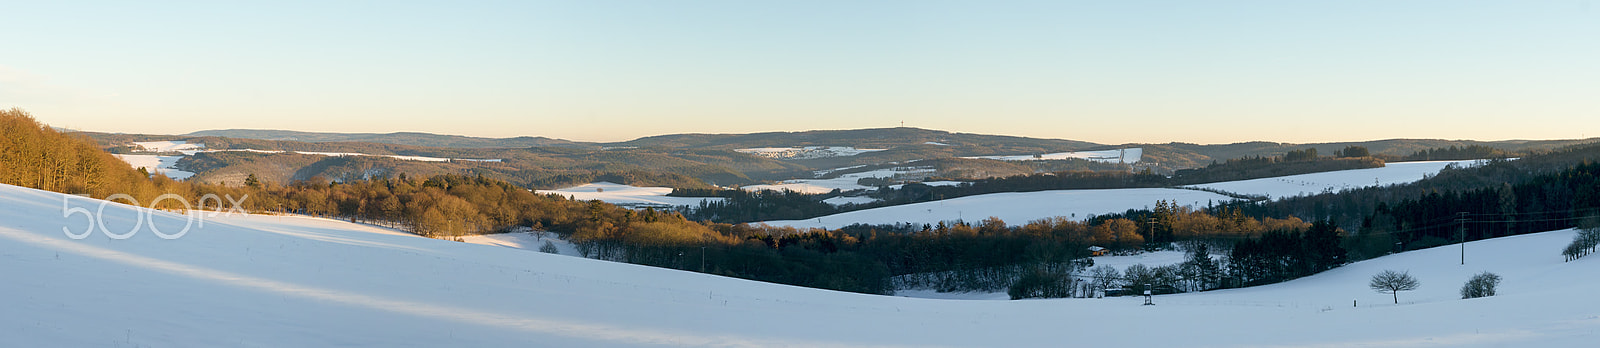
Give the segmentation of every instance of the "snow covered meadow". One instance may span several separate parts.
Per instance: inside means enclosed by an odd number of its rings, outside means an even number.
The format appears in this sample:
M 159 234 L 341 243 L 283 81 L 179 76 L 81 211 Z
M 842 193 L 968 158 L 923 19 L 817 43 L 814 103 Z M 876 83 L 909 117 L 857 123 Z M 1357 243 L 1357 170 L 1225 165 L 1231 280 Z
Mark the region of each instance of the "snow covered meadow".
M 127 163 L 134 168 L 143 168 L 152 173 L 159 173 L 176 180 L 180 180 L 187 179 L 196 173 L 175 169 L 176 162 L 185 156 L 140 155 L 132 154 L 112 154 L 116 157 Z
M 1195 185 L 1189 187 L 1212 189 L 1241 194 L 1264 195 L 1270 198 L 1279 198 L 1318 194 L 1366 187 L 1394 185 L 1415 182 L 1437 173 L 1449 165 L 1470 166 L 1479 161 L 1474 160 L 1456 161 L 1401 162 L 1388 163 L 1380 168 L 1356 169 L 1236 181 Z
M 1149 208 L 1158 200 L 1165 200 L 1192 207 L 1204 207 L 1210 204 L 1230 201 L 1234 198 L 1215 193 L 1188 189 L 1141 188 L 1137 189 L 1062 190 L 1014 193 L 996 193 L 854 211 L 805 220 L 766 221 L 768 225 L 802 228 L 820 227 L 835 228 L 855 223 L 874 224 L 892 224 L 901 223 L 932 224 L 959 219 L 973 223 L 993 215 L 1012 225 L 1018 225 L 1034 220 L 1059 216 L 1082 220 L 1091 216 Z M 1421 180 L 1452 164 L 1459 166 L 1471 165 L 1476 161 L 1393 162 L 1381 168 L 1348 170 L 1188 186 L 1192 188 L 1219 190 L 1232 193 L 1262 195 L 1275 198 L 1314 194 L 1353 188 L 1410 183 Z
M 787 190 L 810 194 L 821 194 L 830 192 L 836 189 L 843 191 L 877 189 L 873 186 L 859 185 L 859 180 L 865 178 L 908 179 L 918 179 L 925 178 L 934 174 L 936 170 L 930 167 L 896 167 L 890 168 L 843 174 L 834 178 L 824 179 L 799 179 L 787 180 L 777 184 L 744 186 L 740 188 L 747 191 L 773 190 L 778 191 Z M 819 171 L 819 175 L 835 171 L 854 168 L 842 168 L 825 171 Z M 953 186 L 959 182 L 942 182 Z
M 804 220 L 765 221 L 768 225 L 802 228 L 837 228 L 852 224 L 895 224 L 899 223 L 936 224 L 941 221 L 963 220 L 969 222 L 976 222 L 992 216 L 997 217 L 1012 225 L 1019 225 L 1032 220 L 1060 216 L 1081 220 L 1093 215 L 1122 212 L 1131 209 L 1144 209 L 1154 206 L 1158 200 L 1174 201 L 1181 205 L 1203 207 L 1211 203 L 1231 201 L 1231 197 L 1204 191 L 1180 189 L 1143 188 L 1139 189 L 1078 190 L 1060 190 L 1029 192 L 995 193 L 853 211 Z
M 534 192 L 541 194 L 555 194 L 578 200 L 598 200 L 612 204 L 631 207 L 656 207 L 695 206 L 704 201 L 720 201 L 724 198 L 688 197 L 674 197 L 666 196 L 674 189 L 666 187 L 642 187 L 604 182 L 593 183 L 553 190 L 538 190 Z
M 1142 148 L 1127 148 L 1123 149 L 1088 151 L 1066 152 L 1032 155 L 973 156 L 965 158 L 1011 161 L 1080 159 L 1099 162 L 1120 163 L 1138 163 L 1142 157 Z
M 1141 306 L 1138 298 L 1074 299 L 1011 301 L 958 301 L 855 294 L 780 285 L 484 245 L 425 239 L 385 229 L 331 220 L 272 216 L 217 217 L 177 239 L 167 240 L 146 232 L 115 240 L 96 230 L 81 241 L 68 238 L 61 229 L 80 231 L 89 226 L 82 216 L 59 218 L 63 195 L 0 185 L 0 279 L 0 301 L 7 313 L 0 317 L 0 346 L 599 346 L 854 347 L 877 346 L 1089 346 L 1122 345 L 1380 347 L 1481 346 L 1585 346 L 1599 338 L 1600 310 L 1582 304 L 1600 284 L 1600 258 L 1562 262 L 1558 251 L 1574 234 L 1569 230 L 1470 242 L 1467 266 L 1458 265 L 1456 245 L 1380 257 L 1286 283 L 1252 288 L 1158 296 L 1155 306 Z M 185 216 L 108 204 L 103 217 L 114 235 L 134 226 L 136 214 L 148 214 L 149 223 L 171 233 L 184 225 Z M 1400 293 L 1401 305 L 1365 287 L 1368 276 L 1384 269 L 1407 270 L 1423 282 L 1420 290 Z M 1470 274 L 1488 270 L 1506 278 L 1498 297 L 1458 300 L 1455 291 Z M 95 207 L 96 201 L 74 198 L 71 205 Z
M 737 149 L 733 151 L 764 157 L 779 159 L 809 159 L 835 157 L 847 157 L 869 152 L 882 151 L 887 149 L 865 149 L 850 147 L 824 146 L 807 146 L 805 147 L 773 147 Z

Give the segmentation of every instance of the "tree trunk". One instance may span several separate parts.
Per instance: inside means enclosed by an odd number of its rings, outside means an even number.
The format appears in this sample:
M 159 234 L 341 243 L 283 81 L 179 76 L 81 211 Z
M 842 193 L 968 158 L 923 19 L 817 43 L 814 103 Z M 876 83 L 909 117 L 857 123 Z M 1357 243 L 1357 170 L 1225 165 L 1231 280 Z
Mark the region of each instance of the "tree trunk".
M 1394 297 L 1394 303 L 1397 304 L 1398 304 L 1397 291 L 1392 291 L 1391 293 Z

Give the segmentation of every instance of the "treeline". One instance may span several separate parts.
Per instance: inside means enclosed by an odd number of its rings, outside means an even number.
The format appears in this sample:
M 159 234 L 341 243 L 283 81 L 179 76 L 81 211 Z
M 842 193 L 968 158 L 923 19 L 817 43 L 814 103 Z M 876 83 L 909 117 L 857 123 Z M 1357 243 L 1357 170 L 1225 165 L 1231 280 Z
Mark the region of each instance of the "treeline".
M 166 191 L 185 186 L 159 175 L 153 181 L 148 174 L 132 168 L 125 162 L 101 150 L 86 138 L 70 134 L 64 134 L 37 122 L 24 110 L 13 108 L 0 111 L 0 183 L 70 194 L 85 194 L 98 198 L 104 198 L 113 194 L 127 194 L 143 202 L 149 202 Z M 165 200 L 163 205 L 176 203 Z
M 1403 158 L 1408 161 L 1424 161 L 1457 160 L 1483 159 L 1516 157 L 1518 154 L 1496 148 L 1478 145 L 1472 145 L 1461 147 L 1453 145 L 1447 148 L 1440 148 L 1420 150 Z
M 723 223 L 737 223 L 761 221 L 801 219 L 831 214 L 841 211 L 834 206 L 821 201 L 834 195 L 815 195 L 796 192 L 788 190 L 776 191 L 767 190 L 755 192 L 733 189 L 674 189 L 671 196 L 702 197 L 723 197 L 720 201 L 705 200 L 685 210 L 684 215 L 693 220 Z
M 1303 231 L 1289 230 L 1278 230 L 1264 234 L 1259 238 L 1242 240 L 1232 245 L 1227 264 L 1228 284 L 1235 286 L 1249 286 L 1280 282 L 1317 273 L 1346 263 L 1346 251 L 1343 247 L 1341 232 L 1332 222 L 1319 221 Z
M 1138 295 L 1147 290 L 1154 294 L 1189 292 L 1260 285 L 1285 281 L 1313 274 L 1340 266 L 1347 262 L 1342 244 L 1343 232 L 1330 222 L 1322 221 L 1303 227 L 1271 230 L 1254 237 L 1245 237 L 1232 242 L 1222 259 L 1212 258 L 1213 243 L 1203 240 L 1193 240 L 1178 244 L 1189 254 L 1186 260 L 1177 264 L 1149 266 L 1142 264 L 1131 265 L 1120 271 L 1110 266 L 1090 267 L 1092 262 L 1073 265 L 1079 267 L 1032 268 L 1017 278 L 1007 290 L 1012 299 Z

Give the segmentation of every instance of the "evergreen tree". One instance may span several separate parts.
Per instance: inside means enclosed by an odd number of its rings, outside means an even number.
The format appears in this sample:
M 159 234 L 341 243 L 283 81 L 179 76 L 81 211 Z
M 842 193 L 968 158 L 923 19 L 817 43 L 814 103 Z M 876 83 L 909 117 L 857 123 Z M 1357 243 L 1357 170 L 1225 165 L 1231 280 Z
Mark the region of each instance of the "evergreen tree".
M 1196 242 L 1190 244 L 1190 252 L 1188 258 L 1183 265 L 1187 272 L 1188 276 L 1196 286 L 1194 290 L 1208 290 L 1216 287 L 1219 282 L 1222 275 L 1220 267 L 1211 257 L 1209 253 L 1209 246 L 1205 243 Z
M 245 186 L 254 189 L 262 189 L 262 183 L 255 173 L 250 173 L 245 180 L 244 183 Z

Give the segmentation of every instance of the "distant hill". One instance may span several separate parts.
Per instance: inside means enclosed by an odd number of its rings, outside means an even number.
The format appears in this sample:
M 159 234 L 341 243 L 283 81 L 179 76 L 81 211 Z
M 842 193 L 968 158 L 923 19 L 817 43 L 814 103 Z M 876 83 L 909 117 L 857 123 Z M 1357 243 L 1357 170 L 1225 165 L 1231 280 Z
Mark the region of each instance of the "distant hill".
M 1483 146 L 1513 152 L 1548 150 L 1571 145 L 1600 141 L 1600 138 L 1563 140 L 1522 140 L 1488 141 L 1428 139 L 1392 139 L 1368 141 L 1300 144 L 1267 142 L 1252 142 L 1202 145 L 1187 143 L 1147 144 L 1127 144 L 1120 147 L 1143 147 L 1145 161 L 1159 163 L 1161 168 L 1179 169 L 1203 167 L 1213 162 L 1222 162 L 1231 159 L 1259 156 L 1280 156 L 1291 150 L 1316 149 L 1320 155 L 1328 156 L 1349 146 L 1359 146 L 1367 148 L 1373 155 L 1407 156 L 1422 150 L 1454 147 Z
M 981 151 L 987 149 L 994 151 L 1049 152 L 1069 151 L 1104 145 L 1089 142 L 1059 139 L 1049 139 L 950 132 L 906 127 L 846 130 L 820 130 L 797 132 L 772 132 L 741 134 L 676 134 L 645 137 L 623 142 L 604 144 L 608 146 L 656 146 L 676 148 L 698 148 L 729 149 L 767 147 L 812 146 L 851 146 L 859 148 L 889 148 L 918 145 L 940 146 L 971 151 Z
M 205 130 L 186 134 L 190 136 L 207 136 L 250 139 L 296 141 L 301 142 L 366 142 L 430 147 L 467 148 L 517 148 L 554 146 L 593 147 L 590 144 L 542 137 L 486 138 L 413 132 L 381 133 L 339 133 L 307 132 L 278 130 L 231 129 L 225 130 Z
M 445 173 L 475 172 L 533 187 L 550 188 L 601 180 L 630 184 L 693 187 L 709 185 L 739 185 L 813 176 L 813 171 L 844 167 L 910 165 L 936 168 L 944 178 L 974 179 L 1071 170 L 1110 171 L 1145 170 L 1168 174 L 1238 158 L 1281 156 L 1291 150 L 1315 149 L 1323 156 L 1331 156 L 1348 146 L 1363 146 L 1373 154 L 1393 161 L 1427 149 L 1478 146 L 1493 148 L 1512 154 L 1551 149 L 1598 140 L 1483 141 L 1427 139 L 1403 139 L 1305 144 L 1258 142 L 1206 145 L 1183 143 L 1110 145 L 1081 141 L 963 133 L 903 127 L 889 128 L 736 134 L 670 134 L 609 143 L 589 143 L 539 137 L 487 138 L 421 133 L 327 133 L 272 130 L 206 130 L 182 136 L 128 134 L 84 133 L 109 150 L 120 151 L 137 141 L 180 140 L 205 144 L 208 149 L 239 149 L 354 153 L 468 159 L 503 159 L 496 163 L 417 163 L 375 158 L 310 158 L 217 153 L 181 163 L 198 173 L 197 181 L 239 181 L 248 172 L 258 172 L 278 180 L 301 180 L 313 177 L 338 178 L 361 177 L 370 172 Z M 961 158 L 970 156 L 1029 155 L 1076 151 L 1109 150 L 1142 147 L 1142 161 L 1131 165 L 1082 161 L 1007 161 Z M 733 151 L 748 148 L 807 146 L 850 147 L 875 150 L 848 156 L 769 159 Z

